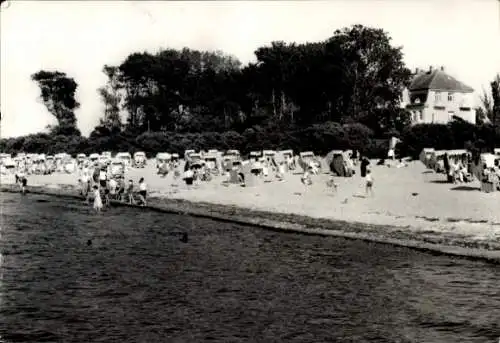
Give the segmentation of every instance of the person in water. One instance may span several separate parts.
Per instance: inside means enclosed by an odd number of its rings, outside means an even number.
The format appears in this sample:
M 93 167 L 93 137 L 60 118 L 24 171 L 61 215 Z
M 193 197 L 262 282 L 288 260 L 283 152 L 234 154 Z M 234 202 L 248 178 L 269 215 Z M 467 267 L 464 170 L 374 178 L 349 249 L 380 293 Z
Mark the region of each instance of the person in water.
M 96 185 L 95 184 L 93 188 L 94 190 L 94 204 L 93 206 L 96 211 L 97 212 L 99 213 L 102 209 L 103 205 L 99 189 L 100 188 Z

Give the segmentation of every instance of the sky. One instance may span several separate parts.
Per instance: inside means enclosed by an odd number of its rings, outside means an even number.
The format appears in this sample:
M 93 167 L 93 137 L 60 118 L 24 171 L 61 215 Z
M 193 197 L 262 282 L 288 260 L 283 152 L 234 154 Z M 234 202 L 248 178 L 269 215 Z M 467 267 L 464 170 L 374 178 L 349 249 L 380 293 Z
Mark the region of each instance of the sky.
M 29 76 L 40 70 L 60 70 L 78 82 L 77 99 L 82 105 L 76 112 L 78 126 L 84 135 L 89 135 L 103 113 L 103 106 L 96 90 L 106 83 L 106 78 L 102 72 L 104 64 L 119 65 L 131 52 L 146 51 L 154 52 L 162 48 L 189 48 L 203 50 L 220 50 L 238 57 L 244 64 L 255 61 L 254 52 L 258 47 L 276 40 L 301 43 L 325 40 L 337 29 L 357 24 L 384 29 L 392 38 L 393 45 L 402 46 L 406 65 L 411 69 L 444 66 L 447 72 L 481 93 L 500 71 L 500 0 L 404 0 L 248 1 L 187 2 L 179 1 L 28 1 L 13 0 L 1 6 L 0 19 L 1 68 L 0 105 L 2 116 L 0 135 L 5 138 L 43 131 L 48 124 L 56 124 L 55 120 L 39 100 L 39 89 Z

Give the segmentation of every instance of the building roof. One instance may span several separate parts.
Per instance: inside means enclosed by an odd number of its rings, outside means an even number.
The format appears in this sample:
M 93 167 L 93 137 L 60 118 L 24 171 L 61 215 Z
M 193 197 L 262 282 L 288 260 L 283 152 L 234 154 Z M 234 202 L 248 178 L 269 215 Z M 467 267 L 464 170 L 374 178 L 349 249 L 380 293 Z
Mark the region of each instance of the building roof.
M 450 91 L 465 92 L 473 92 L 474 90 L 470 87 L 466 85 L 445 73 L 443 70 L 438 69 L 431 71 L 423 72 L 415 76 L 409 88 L 410 91 L 423 90 L 429 90 L 429 89 Z

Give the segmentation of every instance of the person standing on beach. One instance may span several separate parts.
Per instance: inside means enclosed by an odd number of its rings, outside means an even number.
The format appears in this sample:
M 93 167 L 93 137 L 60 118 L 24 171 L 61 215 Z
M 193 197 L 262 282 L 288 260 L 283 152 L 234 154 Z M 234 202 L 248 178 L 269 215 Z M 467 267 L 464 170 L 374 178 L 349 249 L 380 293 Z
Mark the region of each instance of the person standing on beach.
M 184 179 L 187 186 L 189 187 L 193 185 L 194 174 L 193 172 L 189 167 L 184 173 Z
M 98 185 L 94 185 L 94 202 L 93 206 L 97 213 L 99 213 L 102 209 L 103 205 Z
M 107 174 L 106 169 L 105 167 L 101 167 L 101 169 L 99 173 L 99 181 L 101 188 L 105 189 L 107 185 Z
M 362 157 L 360 167 L 360 173 L 363 178 L 366 176 L 367 169 L 370 163 L 368 159 L 366 157 Z
M 113 178 L 111 178 L 108 183 L 109 193 L 109 197 L 114 200 L 116 199 L 116 193 L 118 184 L 116 180 Z
M 126 187 L 124 177 L 122 176 L 120 176 L 118 182 L 118 186 L 117 199 L 120 201 L 124 201 L 125 187 Z
M 453 182 L 452 181 L 450 174 L 450 163 L 449 158 L 447 153 L 445 153 L 443 159 L 443 164 L 445 172 L 447 177 L 447 181 L 449 182 Z
M 368 169 L 366 172 L 365 180 L 366 182 L 366 196 L 370 195 L 373 196 L 373 178 L 370 170 Z
M 84 197 L 88 197 L 87 196 L 90 191 L 90 178 L 88 174 L 84 172 L 83 172 L 80 178 L 81 191 L 81 195 Z
M 135 201 L 133 195 L 134 189 L 134 185 L 132 180 L 129 180 L 129 183 L 127 189 L 128 200 L 129 204 L 135 204 Z
M 92 179 L 93 179 L 94 184 L 98 184 L 99 182 L 100 172 L 100 168 L 99 170 L 97 163 L 94 167 Z
M 143 177 L 139 181 L 139 197 L 141 202 L 141 206 L 146 206 L 147 187 L 147 186 Z
M 16 182 L 20 186 L 20 190 L 23 195 L 25 195 L 26 187 L 27 183 L 27 179 L 25 173 L 21 170 L 15 174 Z
M 25 195 L 26 193 L 27 179 L 26 174 L 25 176 L 23 172 L 20 177 L 20 183 L 21 191 L 22 195 Z

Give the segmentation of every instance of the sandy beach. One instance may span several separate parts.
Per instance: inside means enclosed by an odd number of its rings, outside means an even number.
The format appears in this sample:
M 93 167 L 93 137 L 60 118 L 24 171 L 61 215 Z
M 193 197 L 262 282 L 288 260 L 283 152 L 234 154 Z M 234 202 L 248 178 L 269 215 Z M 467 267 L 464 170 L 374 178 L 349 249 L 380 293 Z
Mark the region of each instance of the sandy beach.
M 430 172 L 419 161 L 411 162 L 406 168 L 399 168 L 383 166 L 372 166 L 374 181 L 374 197 L 364 197 L 364 181 L 359 175 L 349 178 L 335 177 L 338 188 L 336 193 L 325 185 L 330 175 L 322 174 L 312 176 L 313 184 L 309 187 L 301 183 L 299 174 L 288 173 L 282 182 L 270 177 L 254 187 L 242 187 L 238 185 L 223 185 L 225 177 L 220 176 L 209 182 L 203 182 L 190 189 L 180 179 L 174 180 L 172 173 L 163 178 L 156 174 L 155 164 L 152 160 L 144 169 L 129 169 L 126 174 L 126 178 L 136 181 L 143 176 L 148 184 L 149 194 L 152 199 L 169 199 L 184 200 L 202 206 L 230 205 L 241 210 L 266 211 L 268 216 L 293 215 L 322 220 L 360 224 L 365 230 L 376 230 L 381 227 L 391 228 L 392 231 L 404 232 L 423 241 L 438 237 L 448 237 L 447 244 L 455 240 L 485 244 L 491 250 L 500 250 L 500 192 L 484 193 L 479 191 L 479 182 L 464 184 L 446 184 L 444 175 Z M 30 175 L 28 185 L 55 189 L 64 186 L 77 186 L 77 174 L 53 174 L 51 175 Z M 2 185 L 14 183 L 14 176 L 2 176 Z

